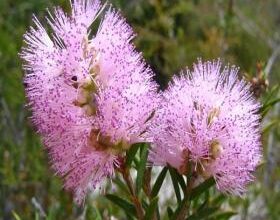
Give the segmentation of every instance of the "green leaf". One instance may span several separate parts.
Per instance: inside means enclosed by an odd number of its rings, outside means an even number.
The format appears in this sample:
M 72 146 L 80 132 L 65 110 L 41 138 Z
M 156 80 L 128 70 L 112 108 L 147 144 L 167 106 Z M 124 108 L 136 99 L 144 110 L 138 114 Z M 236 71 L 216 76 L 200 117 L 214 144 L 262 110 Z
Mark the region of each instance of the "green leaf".
M 198 220 L 205 219 L 205 217 L 209 217 L 209 216 L 214 214 L 215 212 L 219 210 L 219 207 L 209 207 L 207 208 L 202 209 L 204 210 L 200 210 L 188 217 L 187 220 Z
M 149 207 L 149 204 L 143 199 L 141 200 L 142 206 L 145 210 Z
M 180 185 L 183 191 L 186 189 L 186 184 L 184 179 L 182 175 L 180 175 L 176 169 L 172 168 L 170 168 L 174 171 L 172 171 L 174 176 L 175 176 L 178 181 L 178 182 Z
M 146 211 L 145 217 L 144 218 L 145 220 L 149 220 L 153 218 L 154 214 L 156 214 L 156 212 L 155 212 L 158 206 L 158 197 L 156 197 L 152 199 L 150 204 Z
M 93 206 L 89 206 L 89 207 L 86 213 L 86 219 L 89 219 L 102 220 L 102 216 L 98 209 L 97 208 Z
M 224 201 L 227 197 L 223 194 L 221 194 L 219 195 L 211 201 L 211 204 L 214 204 L 216 206 L 220 206 Z
M 147 145 L 143 145 L 143 146 L 140 157 L 140 162 L 138 166 L 137 172 L 136 183 L 136 193 L 139 194 L 141 190 L 142 187 L 144 174 L 146 166 L 147 159 L 148 153 L 148 147 Z
M 270 101 L 264 105 L 263 105 L 262 109 L 263 108 L 271 107 L 279 102 L 280 102 L 280 98 L 275 98 L 277 99 L 274 99 Z
M 107 194 L 106 197 L 109 200 L 121 208 L 125 211 L 125 213 L 135 216 L 136 215 L 136 211 L 134 206 L 132 204 L 125 200 L 117 196 L 111 194 Z
M 118 176 L 117 177 L 113 179 L 113 182 L 118 186 L 120 190 L 124 192 L 125 194 L 129 195 L 130 194 L 128 189 L 126 185 L 125 185 L 123 181 L 120 180 Z
M 201 211 L 206 208 L 209 204 L 207 200 L 205 200 L 198 208 L 197 210 L 198 212 Z
M 140 163 L 139 158 L 135 158 L 133 161 L 135 165 L 134 169 L 135 167 L 136 171 Z
M 215 181 L 213 177 L 210 178 L 206 180 L 202 183 L 193 189 L 192 189 L 190 197 L 190 200 L 193 200 L 194 199 L 207 190 L 215 184 Z
M 16 220 L 21 220 L 20 216 L 14 211 L 12 211 L 12 214 L 15 219 Z
M 168 169 L 167 167 L 164 167 L 158 176 L 154 185 L 152 189 L 151 194 L 152 198 L 158 195 L 159 192 L 164 180 L 167 173 Z
M 171 178 L 173 185 L 175 193 L 178 203 L 181 203 L 181 194 L 179 185 L 179 181 L 177 177 L 175 169 L 174 169 L 170 167 L 169 168 L 169 172 L 171 176 Z
M 270 121 L 262 130 L 262 134 L 264 134 L 268 132 L 275 126 L 276 126 L 280 124 L 280 120 L 277 118 L 277 119 Z
M 280 102 L 280 98 L 276 98 L 278 99 L 275 99 L 269 102 L 265 105 L 262 106 L 261 109 L 260 108 L 262 118 L 266 115 L 273 106 L 279 102 Z
M 260 110 L 262 117 L 263 117 L 268 113 L 272 106 L 276 104 L 278 101 L 279 103 L 279 98 L 274 98 L 277 97 L 280 87 L 280 86 L 274 86 L 266 96 L 264 99 L 263 104 L 263 105 Z
M 167 207 L 167 212 L 169 219 L 173 219 L 172 218 L 174 214 L 174 213 L 171 207 Z
M 125 164 L 126 167 L 130 167 L 132 162 L 133 162 L 133 161 L 138 150 L 140 145 L 138 144 L 134 144 L 128 151 L 126 155 L 126 159 Z
M 210 220 L 227 220 L 238 213 L 232 211 L 228 211 L 226 212 L 218 213 L 212 216 L 210 216 L 212 217 L 208 219 Z
M 266 96 L 264 101 L 263 102 L 263 106 L 267 105 L 267 103 L 271 101 L 271 99 L 275 97 L 275 95 L 276 97 L 280 88 L 280 86 L 274 86 L 270 91 L 268 95 Z
M 35 220 L 39 220 L 40 218 L 40 216 L 38 212 L 35 212 Z

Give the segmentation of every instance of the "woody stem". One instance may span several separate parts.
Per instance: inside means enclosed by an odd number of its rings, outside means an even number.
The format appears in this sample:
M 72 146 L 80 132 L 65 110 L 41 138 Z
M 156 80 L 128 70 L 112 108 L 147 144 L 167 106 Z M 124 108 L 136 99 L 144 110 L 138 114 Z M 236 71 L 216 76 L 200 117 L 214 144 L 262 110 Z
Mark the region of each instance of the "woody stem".
M 132 201 L 134 205 L 136 210 L 137 218 L 140 220 L 144 219 L 144 212 L 141 204 L 135 192 L 135 190 L 133 186 L 133 182 L 128 169 L 126 168 L 125 168 L 121 170 L 122 175 L 129 189 L 131 196 L 131 201 Z
M 176 218 L 176 220 L 183 220 L 187 217 L 186 216 L 188 213 L 190 205 L 189 198 L 190 200 L 190 195 L 192 190 L 195 179 L 192 175 L 191 177 L 189 177 L 188 181 L 187 186 L 184 192 L 185 197 L 183 201 L 182 202 L 180 210 L 177 215 Z

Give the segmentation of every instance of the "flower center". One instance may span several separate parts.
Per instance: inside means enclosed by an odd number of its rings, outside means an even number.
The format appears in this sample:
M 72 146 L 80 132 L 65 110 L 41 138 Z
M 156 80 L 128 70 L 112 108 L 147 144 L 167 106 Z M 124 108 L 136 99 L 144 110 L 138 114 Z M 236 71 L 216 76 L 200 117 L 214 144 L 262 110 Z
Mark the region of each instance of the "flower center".
M 98 88 L 96 82 L 96 77 L 100 72 L 100 53 L 95 50 L 88 42 L 88 38 L 86 36 L 83 40 L 82 44 L 83 52 L 83 58 L 87 61 L 89 62 L 89 67 L 88 76 L 82 80 L 78 80 L 77 76 L 73 76 L 71 79 L 73 83 L 73 87 L 77 89 L 77 96 L 73 103 L 74 105 L 82 108 L 87 116 L 91 116 L 96 114 L 96 108 L 97 110 L 95 96 L 97 92 Z
M 109 136 L 105 136 L 101 134 L 100 130 L 94 129 L 92 129 L 90 133 L 89 142 L 89 146 L 92 146 L 95 150 L 100 151 L 107 152 L 111 154 L 118 155 L 126 151 L 130 148 L 131 145 L 128 143 L 122 140 L 117 143 L 112 143 L 111 139 Z
M 82 108 L 87 116 L 90 116 L 95 115 L 96 111 L 96 102 L 95 97 L 97 90 L 97 88 L 93 80 L 89 77 L 87 77 L 87 78 L 80 82 L 79 81 L 79 85 L 77 89 L 77 94 L 76 98 L 73 103 L 74 105 Z
M 212 176 L 212 175 L 207 169 L 207 167 L 213 163 L 219 157 L 220 157 L 223 152 L 223 147 L 218 140 L 214 140 L 210 143 L 209 148 L 209 157 L 205 159 L 202 159 L 198 165 L 197 171 L 202 177 L 206 179 Z
M 214 108 L 210 111 L 210 112 L 207 117 L 207 125 L 210 126 L 211 126 L 217 117 L 219 116 L 220 112 L 220 108 L 216 107 Z
M 211 159 L 215 160 L 216 159 L 223 153 L 223 148 L 221 144 L 220 145 L 219 141 L 215 140 L 210 144 L 210 155 Z

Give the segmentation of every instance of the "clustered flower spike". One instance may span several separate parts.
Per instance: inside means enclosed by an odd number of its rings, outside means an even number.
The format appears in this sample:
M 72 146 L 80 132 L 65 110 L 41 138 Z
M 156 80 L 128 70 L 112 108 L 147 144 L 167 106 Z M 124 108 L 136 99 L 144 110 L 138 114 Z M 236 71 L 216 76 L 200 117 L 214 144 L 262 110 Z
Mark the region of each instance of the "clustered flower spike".
M 33 20 L 35 24 L 24 36 L 25 46 L 22 51 L 21 56 L 25 62 L 26 75 L 25 80 L 27 97 L 33 112 L 33 120 L 49 153 L 53 167 L 57 174 L 64 178 L 66 189 L 73 191 L 77 203 L 82 204 L 88 191 L 96 188 L 107 177 L 112 177 L 114 173 L 114 167 L 119 166 L 118 157 L 134 143 L 146 141 L 143 136 L 147 128 L 147 121 L 153 112 L 157 104 L 156 85 L 152 81 L 152 71 L 146 67 L 141 55 L 136 51 L 131 41 L 134 36 L 130 27 L 118 12 L 111 8 L 106 11 L 98 29 L 97 33 L 90 33 L 90 26 L 104 9 L 99 0 L 72 0 L 71 5 L 71 14 L 67 15 L 61 8 L 55 8 L 53 14 L 49 13 L 47 20 L 52 30 L 51 36 L 35 16 Z
M 203 63 L 200 59 L 192 71 L 186 70 L 186 75 L 182 75 L 174 78 L 174 82 L 170 84 L 166 92 L 163 93 L 161 103 L 159 109 L 156 113 L 149 134 L 153 139 L 152 147 L 149 159 L 153 164 L 162 166 L 169 165 L 175 168 L 181 173 L 186 173 L 191 169 L 205 179 L 213 176 L 216 181 L 218 189 L 223 192 L 240 195 L 245 191 L 245 187 L 253 178 L 252 173 L 260 161 L 260 117 L 258 114 L 259 104 L 252 96 L 249 91 L 249 86 L 242 80 L 238 80 L 238 69 L 234 67 L 225 67 L 223 70 L 220 61 L 208 62 Z M 193 168 L 188 167 L 188 161 L 191 161 Z

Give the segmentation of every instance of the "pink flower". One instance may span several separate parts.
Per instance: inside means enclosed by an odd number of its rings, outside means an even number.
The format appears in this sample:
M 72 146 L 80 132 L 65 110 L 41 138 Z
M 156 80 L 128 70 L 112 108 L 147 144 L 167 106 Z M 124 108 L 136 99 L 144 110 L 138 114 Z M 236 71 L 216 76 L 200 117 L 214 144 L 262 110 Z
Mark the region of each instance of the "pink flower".
M 26 46 L 22 51 L 21 56 L 25 62 L 26 75 L 25 79 L 27 96 L 33 113 L 32 119 L 38 130 L 49 153 L 53 167 L 57 174 L 65 179 L 65 188 L 72 191 L 78 204 L 82 203 L 88 190 L 94 189 L 107 177 L 112 177 L 114 173 L 114 167 L 119 165 L 117 157 L 122 154 L 134 143 L 145 141 L 143 135 L 147 127 L 147 120 L 153 112 L 157 104 L 156 85 L 151 81 L 152 72 L 145 64 L 141 56 L 131 42 L 134 36 L 132 30 L 118 12 L 112 9 L 107 10 L 97 32 L 91 33 L 89 28 L 104 8 L 98 0 L 74 0 L 71 5 L 71 15 L 67 15 L 59 8 L 54 9 L 54 15 L 50 14 L 47 19 L 53 31 L 52 35 L 48 34 L 46 30 L 34 16 L 35 27 L 31 27 L 30 31 L 25 34 L 24 39 Z
M 216 181 L 218 189 L 224 192 L 236 194 L 241 194 L 245 189 L 245 185 L 253 179 L 252 174 L 260 160 L 261 156 L 260 151 L 260 118 L 258 111 L 260 106 L 258 102 L 254 99 L 249 91 L 249 87 L 244 81 L 237 78 L 238 69 L 234 67 L 230 68 L 226 67 L 222 70 L 220 61 L 202 63 L 200 60 L 194 67 L 193 71 L 185 70 L 186 75 L 182 75 L 174 78 L 174 82 L 170 84 L 168 89 L 163 94 L 161 105 L 155 115 L 153 124 L 149 130 L 150 136 L 153 137 L 153 144 L 149 160 L 156 165 L 164 166 L 168 164 L 182 173 L 188 172 L 187 161 L 190 160 L 194 166 L 194 171 L 206 178 L 213 176 Z

